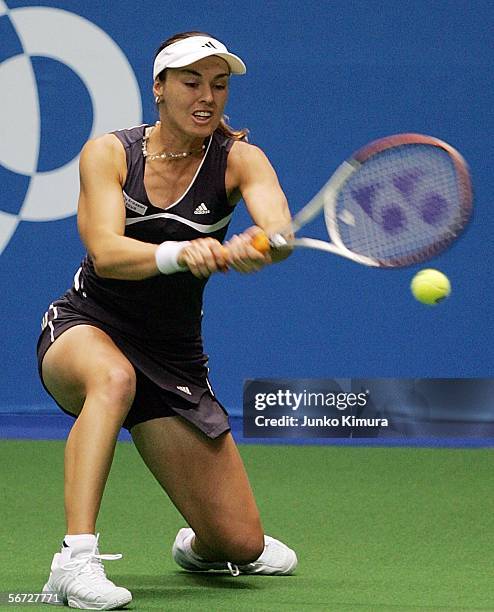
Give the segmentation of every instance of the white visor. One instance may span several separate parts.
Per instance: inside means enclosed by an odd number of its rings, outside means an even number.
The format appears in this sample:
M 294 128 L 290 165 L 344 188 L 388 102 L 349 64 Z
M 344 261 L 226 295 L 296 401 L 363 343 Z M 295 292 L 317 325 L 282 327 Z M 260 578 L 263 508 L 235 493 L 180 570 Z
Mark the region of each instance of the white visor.
M 246 67 L 243 61 L 237 56 L 229 52 L 225 45 L 213 38 L 204 36 L 192 36 L 185 39 L 180 40 L 164 48 L 157 56 L 154 63 L 153 74 L 153 80 L 166 68 L 178 68 L 190 65 L 199 60 L 212 55 L 222 57 L 228 64 L 232 74 L 246 74 Z

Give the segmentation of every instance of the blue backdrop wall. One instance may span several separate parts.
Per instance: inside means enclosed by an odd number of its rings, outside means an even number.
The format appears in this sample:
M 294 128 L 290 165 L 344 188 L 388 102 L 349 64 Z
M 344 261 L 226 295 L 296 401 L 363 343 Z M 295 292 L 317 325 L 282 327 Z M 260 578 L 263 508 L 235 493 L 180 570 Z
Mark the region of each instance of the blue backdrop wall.
M 232 125 L 251 128 L 251 141 L 263 148 L 277 170 L 293 211 L 304 205 L 346 156 L 368 141 L 395 132 L 414 131 L 435 135 L 460 149 L 471 166 L 476 195 L 474 219 L 462 240 L 431 264 L 450 276 L 453 287 L 451 299 L 432 309 L 412 300 L 408 287 L 416 268 L 388 271 L 368 269 L 322 253 L 298 252 L 284 263 L 248 277 L 231 273 L 213 278 L 206 293 L 204 334 L 214 386 L 227 407 L 240 407 L 243 379 L 258 377 L 488 377 L 494 374 L 492 293 L 493 173 L 489 168 L 494 130 L 493 2 L 474 0 L 357 1 L 257 2 L 123 0 L 119 3 L 0 0 L 0 295 L 2 330 L 0 352 L 0 411 L 53 409 L 36 376 L 35 348 L 41 317 L 51 301 L 69 287 L 84 251 L 77 235 L 74 215 L 77 198 L 77 155 L 85 140 L 91 135 L 156 119 L 151 90 L 151 67 L 154 50 L 163 39 L 178 31 L 199 29 L 211 32 L 244 58 L 249 68 L 246 77 L 233 77 L 228 112 Z M 250 222 L 240 204 L 231 231 L 244 229 Z M 323 236 L 321 220 L 310 227 L 312 235 Z

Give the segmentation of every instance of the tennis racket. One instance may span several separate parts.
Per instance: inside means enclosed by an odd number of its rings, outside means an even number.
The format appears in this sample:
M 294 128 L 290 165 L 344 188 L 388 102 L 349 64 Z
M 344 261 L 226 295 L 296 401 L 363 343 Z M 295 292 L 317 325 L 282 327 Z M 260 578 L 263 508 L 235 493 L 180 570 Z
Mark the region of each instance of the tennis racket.
M 305 247 L 340 255 L 361 264 L 380 267 L 398 267 L 416 264 L 434 257 L 448 247 L 463 231 L 472 213 L 472 188 L 468 167 L 462 156 L 450 145 L 433 137 L 417 134 L 398 134 L 374 141 L 359 150 L 339 166 L 330 179 L 313 199 L 295 215 L 289 225 L 270 235 L 260 233 L 253 238 L 252 245 L 262 253 L 272 249 Z M 323 210 L 330 241 L 294 236 L 299 229 L 314 219 Z

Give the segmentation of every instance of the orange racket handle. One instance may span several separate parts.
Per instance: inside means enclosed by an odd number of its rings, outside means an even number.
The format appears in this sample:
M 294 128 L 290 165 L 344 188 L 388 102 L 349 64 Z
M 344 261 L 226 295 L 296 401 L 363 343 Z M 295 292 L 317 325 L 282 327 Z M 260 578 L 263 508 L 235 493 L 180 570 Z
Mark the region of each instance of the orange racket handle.
M 229 253 L 227 247 L 222 246 L 221 248 L 221 252 L 226 261 L 229 257 Z M 226 265 L 219 267 L 220 271 L 226 273 L 229 269 L 229 268 L 228 264 L 224 264 Z
M 270 244 L 268 236 L 264 233 L 260 233 L 255 235 L 252 239 L 251 243 L 253 247 L 261 253 L 265 253 L 269 252 L 270 248 Z

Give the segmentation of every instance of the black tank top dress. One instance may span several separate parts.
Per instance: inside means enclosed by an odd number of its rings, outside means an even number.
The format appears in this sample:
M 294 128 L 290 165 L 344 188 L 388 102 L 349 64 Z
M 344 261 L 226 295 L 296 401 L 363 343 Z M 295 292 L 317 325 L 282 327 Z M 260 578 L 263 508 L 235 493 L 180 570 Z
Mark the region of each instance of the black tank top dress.
M 133 366 L 136 372 L 137 386 L 135 399 L 123 426 L 129 430 L 136 424 L 155 418 L 179 415 L 186 419 L 210 437 L 215 438 L 230 429 L 226 411 L 215 397 L 207 377 L 207 358 L 203 350 L 201 327 L 203 293 L 207 280 L 195 278 L 190 272 L 161 275 L 138 281 L 101 278 L 96 273 L 90 256 L 86 255 L 74 278 L 74 285 L 62 297 L 51 304 L 43 317 L 42 330 L 37 349 L 40 377 L 43 357 L 51 344 L 66 330 L 76 325 L 89 324 L 106 332 Z M 126 213 L 125 235 L 148 243 L 158 244 L 165 241 L 181 241 L 207 237 L 224 240 L 233 211 L 225 190 L 226 159 L 234 141 L 217 131 L 208 139 L 203 160 L 185 193 L 166 210 L 153 205 L 147 195 L 144 185 L 145 161 L 142 152 L 143 137 L 148 125 L 113 132 L 125 148 L 127 163 L 127 176 L 123 191 Z

